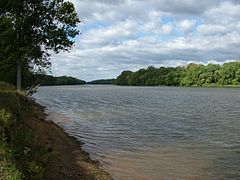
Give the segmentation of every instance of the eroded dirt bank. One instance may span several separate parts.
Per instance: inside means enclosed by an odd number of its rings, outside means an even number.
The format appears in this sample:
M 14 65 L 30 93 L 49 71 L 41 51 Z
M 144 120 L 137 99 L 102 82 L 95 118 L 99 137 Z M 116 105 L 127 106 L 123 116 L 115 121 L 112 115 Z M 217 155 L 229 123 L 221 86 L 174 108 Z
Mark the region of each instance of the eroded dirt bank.
M 33 135 L 33 143 L 31 148 L 34 150 L 36 148 L 47 149 L 49 154 L 50 159 L 49 163 L 46 168 L 45 178 L 51 180 L 67 180 L 65 179 L 74 180 L 85 180 L 92 179 L 107 180 L 112 179 L 110 175 L 99 168 L 98 163 L 90 159 L 88 154 L 81 149 L 81 143 L 72 137 L 68 136 L 68 134 L 64 132 L 62 128 L 50 121 L 46 121 L 46 115 L 44 112 L 44 107 L 37 104 L 32 105 L 32 113 L 28 117 L 24 118 L 25 125 L 32 129 Z

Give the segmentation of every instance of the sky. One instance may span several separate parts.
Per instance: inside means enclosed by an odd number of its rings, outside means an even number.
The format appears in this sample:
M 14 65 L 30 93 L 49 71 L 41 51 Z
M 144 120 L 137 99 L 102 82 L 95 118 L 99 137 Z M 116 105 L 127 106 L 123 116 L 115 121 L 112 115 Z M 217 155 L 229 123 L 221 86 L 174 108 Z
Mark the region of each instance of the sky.
M 52 65 L 52 72 L 54 76 L 69 75 L 88 81 L 97 79 L 114 78 L 118 76 L 122 71 L 127 70 L 135 71 L 141 68 L 152 66 L 158 67 L 163 66 L 184 66 L 190 63 L 200 63 L 204 64 L 211 63 L 221 63 L 240 59 L 240 0 L 71 0 L 74 4 L 77 12 L 82 22 L 77 27 L 81 33 L 75 40 L 75 45 L 70 53 L 66 52 L 53 55 L 51 59 Z

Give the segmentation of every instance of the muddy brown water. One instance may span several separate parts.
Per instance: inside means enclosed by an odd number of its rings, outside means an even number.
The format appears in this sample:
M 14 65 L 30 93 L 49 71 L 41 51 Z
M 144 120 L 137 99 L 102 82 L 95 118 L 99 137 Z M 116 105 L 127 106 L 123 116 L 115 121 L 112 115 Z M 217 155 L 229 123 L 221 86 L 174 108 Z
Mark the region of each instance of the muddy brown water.
M 90 153 L 91 158 L 98 160 L 101 164 L 103 169 L 107 171 L 116 179 L 161 179 L 165 180 L 179 179 L 214 179 L 240 179 L 240 88 L 191 88 L 169 87 L 131 87 L 109 86 L 60 86 L 56 87 L 40 87 L 38 92 L 35 96 L 38 102 L 47 107 L 51 118 L 61 126 L 69 133 L 85 143 L 83 149 Z

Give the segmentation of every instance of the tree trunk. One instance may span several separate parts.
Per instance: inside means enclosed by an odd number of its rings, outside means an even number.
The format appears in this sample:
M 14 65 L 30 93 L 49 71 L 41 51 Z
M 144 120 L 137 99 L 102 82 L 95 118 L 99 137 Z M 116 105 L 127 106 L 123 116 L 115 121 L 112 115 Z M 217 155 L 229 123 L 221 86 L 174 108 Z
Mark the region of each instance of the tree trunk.
M 21 33 L 20 23 L 21 13 L 20 13 L 22 6 L 22 1 L 17 1 L 16 8 L 17 6 L 16 11 L 16 44 L 17 44 L 16 48 L 16 52 L 17 56 L 16 55 L 17 61 L 16 60 L 17 66 L 17 77 L 16 81 L 17 89 L 18 92 L 21 92 L 21 87 L 22 89 L 21 84 L 21 55 L 20 51 Z
M 20 92 L 21 92 L 21 60 L 19 59 L 17 59 L 17 91 Z

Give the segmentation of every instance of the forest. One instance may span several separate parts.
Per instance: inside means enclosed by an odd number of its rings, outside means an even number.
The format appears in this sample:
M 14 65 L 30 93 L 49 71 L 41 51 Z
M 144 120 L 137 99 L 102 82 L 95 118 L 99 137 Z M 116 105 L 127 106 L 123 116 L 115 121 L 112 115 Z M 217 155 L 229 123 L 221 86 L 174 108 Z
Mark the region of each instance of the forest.
M 192 63 L 184 67 L 162 67 L 158 68 L 151 66 L 145 69 L 141 69 L 135 72 L 129 71 L 124 71 L 116 78 L 115 84 L 119 85 L 140 86 L 156 86 L 160 85 L 167 86 L 200 86 L 198 87 L 205 86 L 227 86 L 229 85 L 236 86 L 240 85 L 240 61 L 233 62 L 227 62 L 222 65 L 216 64 L 207 64 L 209 65 L 197 64 Z
M 103 85 L 114 84 L 115 83 L 115 79 L 98 79 L 100 80 L 95 80 L 88 82 L 87 83 L 87 84 L 91 84 L 96 85 L 98 84 L 101 85 L 99 84 Z
M 41 86 L 45 86 L 62 85 L 82 85 L 86 83 L 85 81 L 81 80 L 78 79 L 70 76 L 64 76 L 56 77 L 49 75 L 35 75 L 36 79 L 36 83 L 40 84 Z

